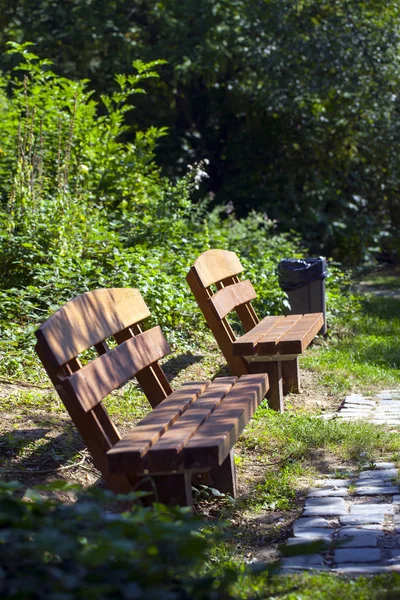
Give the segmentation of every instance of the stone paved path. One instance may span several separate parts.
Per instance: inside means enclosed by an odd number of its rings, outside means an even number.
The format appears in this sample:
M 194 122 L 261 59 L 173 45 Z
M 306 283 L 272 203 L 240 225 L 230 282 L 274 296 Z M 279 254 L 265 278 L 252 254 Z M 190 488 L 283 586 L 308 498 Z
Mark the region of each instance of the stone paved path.
M 352 575 L 371 575 L 384 572 L 400 571 L 400 494 L 398 470 L 393 463 L 382 462 L 353 476 L 346 476 L 343 468 L 343 479 L 337 471 L 335 476 L 326 475 L 317 481 L 307 496 L 303 513 L 294 523 L 292 537 L 287 541 L 286 550 L 293 553 L 298 546 L 299 554 L 281 559 L 282 572 L 292 572 L 312 569 Z M 367 398 L 357 394 L 348 396 L 335 417 L 347 420 L 364 419 L 374 423 L 400 427 L 400 391 L 384 391 L 376 396 Z

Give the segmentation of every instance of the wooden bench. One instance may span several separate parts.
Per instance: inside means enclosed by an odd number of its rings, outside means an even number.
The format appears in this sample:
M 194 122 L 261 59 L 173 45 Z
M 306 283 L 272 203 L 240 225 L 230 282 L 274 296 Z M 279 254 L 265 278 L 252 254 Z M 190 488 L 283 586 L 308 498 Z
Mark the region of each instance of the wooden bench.
M 271 409 L 283 411 L 283 394 L 300 391 L 300 382 L 298 357 L 307 347 L 324 324 L 323 313 L 316 313 L 304 315 L 268 316 L 260 321 L 251 303 L 257 296 L 250 280 L 239 281 L 238 275 L 244 271 L 236 253 L 223 250 L 213 249 L 205 252 L 196 259 L 187 276 L 187 281 L 208 324 L 233 374 L 238 376 L 248 373 L 268 372 L 270 387 L 267 395 Z M 226 317 L 235 310 L 246 333 L 238 339 Z
M 144 332 L 139 323 L 151 314 L 137 289 L 100 289 L 80 295 L 63 306 L 38 329 L 36 350 L 48 374 L 108 486 L 115 492 L 126 492 L 134 489 L 155 490 L 155 499 L 164 503 L 188 505 L 192 503 L 191 478 L 193 474 L 199 483 L 211 484 L 221 491 L 235 496 L 236 490 L 233 446 L 268 389 L 268 378 L 265 374 L 236 377 L 222 377 L 212 381 L 190 382 L 173 391 L 157 361 L 171 351 L 158 325 Z M 101 402 L 109 393 L 125 383 L 135 375 L 153 409 L 122 439 Z M 79 355 L 93 346 L 96 351 L 94 359 L 82 366 Z

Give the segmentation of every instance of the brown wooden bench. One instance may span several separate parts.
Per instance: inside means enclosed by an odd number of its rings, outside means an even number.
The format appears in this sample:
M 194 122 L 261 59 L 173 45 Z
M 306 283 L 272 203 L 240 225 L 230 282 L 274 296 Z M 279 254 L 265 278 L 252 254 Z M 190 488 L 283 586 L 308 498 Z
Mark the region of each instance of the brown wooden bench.
M 239 281 L 238 275 L 244 271 L 236 253 L 223 250 L 213 249 L 205 252 L 196 259 L 187 276 L 187 280 L 201 310 L 233 374 L 239 376 L 243 374 L 265 372 L 269 374 L 270 389 L 267 395 L 270 407 L 283 412 L 283 394 L 300 391 L 300 382 L 298 357 L 307 347 L 324 324 L 323 313 L 316 313 L 304 315 L 268 316 L 260 321 L 251 303 L 257 296 L 250 280 Z M 226 316 L 235 310 L 246 333 L 237 339 Z
M 222 377 L 212 381 L 190 382 L 173 391 L 158 363 L 170 350 L 159 326 L 143 331 L 139 323 L 151 314 L 137 289 L 100 289 L 80 295 L 63 306 L 38 329 L 36 350 L 48 374 L 108 486 L 115 492 L 126 492 L 134 489 L 155 490 L 156 500 L 167 503 L 188 505 L 192 503 L 191 478 L 194 473 L 197 482 L 212 485 L 221 491 L 235 496 L 236 484 L 232 448 L 268 389 L 268 377 L 264 375 L 252 375 L 241 377 Z M 108 394 L 129 380 L 135 376 L 153 409 L 127 434 L 121 438 L 102 402 Z M 78 356 L 93 346 L 96 351 L 95 358 L 83 366 Z

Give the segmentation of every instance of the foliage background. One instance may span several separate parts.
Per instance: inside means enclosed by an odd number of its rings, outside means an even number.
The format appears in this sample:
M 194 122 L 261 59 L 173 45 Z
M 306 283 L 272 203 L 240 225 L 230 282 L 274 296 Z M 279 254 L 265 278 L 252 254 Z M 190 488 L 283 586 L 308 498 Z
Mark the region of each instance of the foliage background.
M 356 266 L 376 253 L 387 260 L 398 257 L 399 195 L 399 22 L 398 0 L 295 0 L 206 0 L 200 4 L 192 0 L 140 0 L 133 4 L 127 0 L 72 0 L 68 3 L 22 0 L 11 3 L 0 0 L 0 46 L 5 47 L 6 40 L 35 41 L 39 54 L 53 58 L 57 74 L 73 78 L 89 78 L 97 96 L 111 89 L 116 71 L 128 72 L 133 60 L 153 61 L 164 57 L 168 63 L 160 70 L 161 78 L 151 81 L 149 98 L 134 98 L 137 109 L 130 122 L 137 128 L 168 127 L 170 134 L 160 141 L 156 158 L 170 176 L 183 175 L 187 165 L 208 158 L 210 177 L 201 191 L 209 193 L 216 206 L 232 202 L 239 217 L 254 209 L 268 214 L 282 232 L 297 230 L 313 253 L 326 254 Z M 0 63 L 6 69 L 15 64 L 13 57 L 4 55 Z

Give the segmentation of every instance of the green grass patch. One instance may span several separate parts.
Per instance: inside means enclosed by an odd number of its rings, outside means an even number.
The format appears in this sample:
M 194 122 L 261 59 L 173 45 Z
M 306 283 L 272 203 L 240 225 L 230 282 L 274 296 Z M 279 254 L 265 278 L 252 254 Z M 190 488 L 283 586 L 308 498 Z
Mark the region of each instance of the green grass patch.
M 396 600 L 400 595 L 400 575 L 395 573 L 373 577 L 345 578 L 336 576 L 332 574 L 303 574 L 280 577 L 271 576 L 267 573 L 263 576 L 258 575 L 257 577 L 245 576 L 234 587 L 234 597 L 243 600 L 247 599 L 292 600 L 336 600 L 340 598 L 355 600 Z
M 377 289 L 400 290 L 400 272 L 396 273 L 380 273 L 382 274 L 375 273 L 369 277 L 365 278 L 363 282 L 364 285 L 372 286 Z
M 320 382 L 329 388 L 332 393 L 336 394 L 345 393 L 354 389 L 365 392 L 377 386 L 386 387 L 397 387 L 400 383 L 400 299 L 369 296 L 362 300 L 361 311 L 355 316 L 349 317 L 348 323 L 343 319 L 347 332 L 343 337 L 334 339 L 325 347 L 317 347 L 306 354 L 301 360 L 302 366 L 314 370 L 320 374 Z

